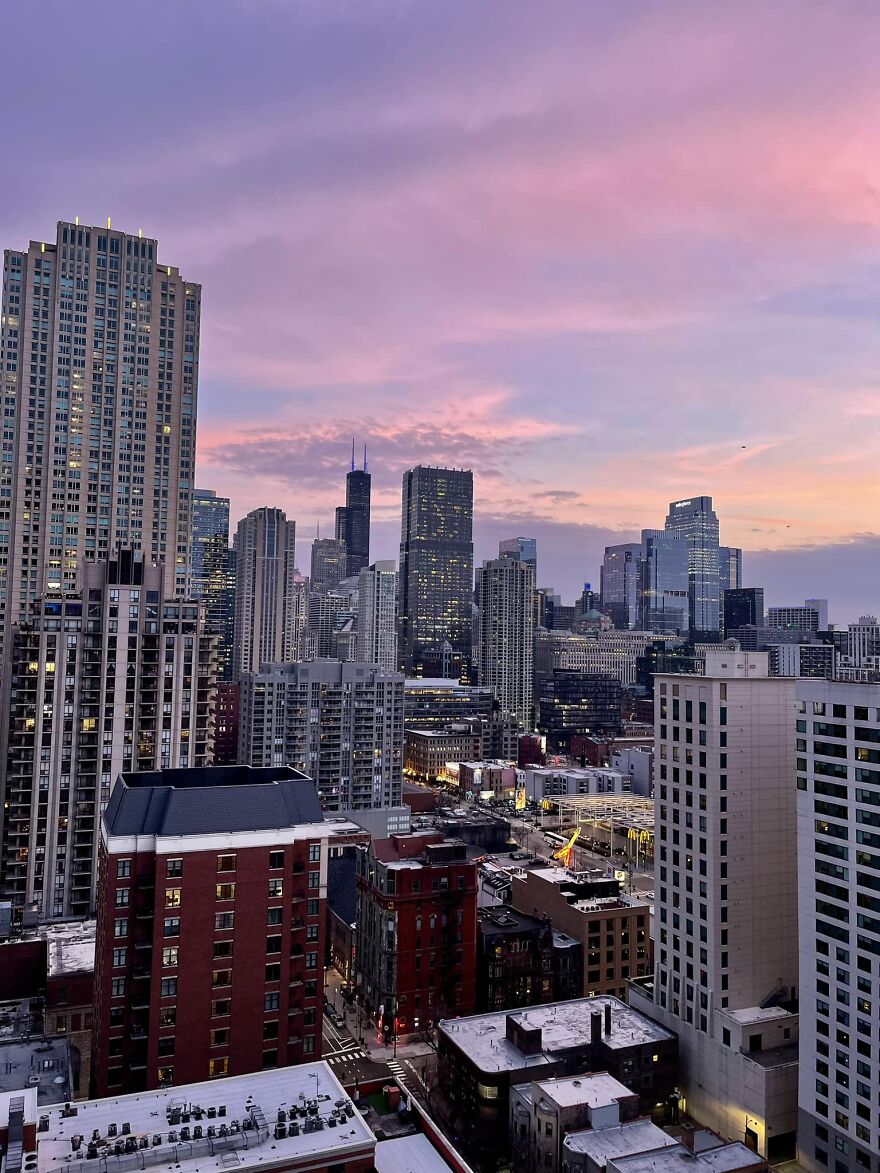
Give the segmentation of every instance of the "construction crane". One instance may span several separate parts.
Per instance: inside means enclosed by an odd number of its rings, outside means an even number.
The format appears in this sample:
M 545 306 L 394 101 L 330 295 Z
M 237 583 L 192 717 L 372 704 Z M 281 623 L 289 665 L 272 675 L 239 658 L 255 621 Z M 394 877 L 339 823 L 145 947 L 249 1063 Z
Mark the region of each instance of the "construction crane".
M 566 844 L 553 853 L 552 858 L 560 860 L 565 867 L 570 867 L 572 862 L 574 850 L 574 845 L 581 833 L 581 829 L 579 825 L 574 831 Z

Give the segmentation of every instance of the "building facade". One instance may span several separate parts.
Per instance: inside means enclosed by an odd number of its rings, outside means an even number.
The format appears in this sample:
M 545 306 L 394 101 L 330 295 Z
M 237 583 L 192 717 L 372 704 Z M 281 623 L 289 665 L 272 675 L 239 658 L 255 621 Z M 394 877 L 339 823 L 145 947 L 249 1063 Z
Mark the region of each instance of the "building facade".
M 733 588 L 725 589 L 722 594 L 723 632 L 726 635 L 738 628 L 749 625 L 762 628 L 764 621 L 764 590 L 758 586 L 749 588 Z
M 94 1095 L 121 1094 L 227 1075 L 241 1075 L 321 1057 L 321 1039 L 328 830 L 311 780 L 291 769 L 251 770 L 245 766 L 120 775 L 102 820 L 96 960 L 92 1082 Z
M 336 589 L 347 576 L 347 550 L 344 540 L 336 538 L 318 538 L 312 542 L 311 555 L 310 589 L 313 594 L 325 594 Z
M 642 548 L 637 542 L 606 547 L 600 573 L 600 597 L 603 611 L 611 617 L 615 628 L 632 629 L 639 625 L 639 564 Z
M 237 680 L 246 672 L 257 671 L 263 663 L 288 659 L 296 644 L 296 607 L 291 593 L 295 568 L 295 521 L 288 522 L 284 510 L 264 507 L 253 511 L 240 521 L 235 536 L 236 572 L 234 658 L 234 675 Z
M 616 731 L 621 727 L 622 719 L 621 711 L 622 687 L 620 681 L 613 676 L 567 669 L 555 669 L 543 685 L 538 701 L 538 729 L 547 736 L 549 747 L 557 749 L 568 749 L 573 735 L 596 731 Z
M 476 864 L 468 859 L 465 844 L 434 833 L 391 836 L 387 839 L 375 839 L 357 858 L 358 907 L 355 955 L 358 988 L 363 1004 L 387 1038 L 428 1030 L 444 1015 L 472 1013 L 475 1005 L 477 890 Z
M 528 563 L 537 576 L 537 539 L 528 537 L 517 537 L 499 540 L 499 558 L 510 558 L 514 560 Z
M 478 683 L 492 689 L 503 713 L 513 718 L 524 731 L 534 727 L 533 682 L 535 570 L 529 563 L 508 557 L 501 557 L 484 563 L 476 572 L 477 621 L 475 657 Z
M 801 605 L 772 606 L 767 609 L 767 626 L 772 628 L 793 629 L 804 631 L 826 631 L 828 627 L 828 603 L 826 599 L 808 599 Z
M 643 529 L 639 570 L 639 627 L 642 631 L 676 635 L 687 635 L 690 625 L 689 588 L 689 546 L 683 535 L 677 532 Z
M 352 577 L 369 565 L 371 494 L 371 474 L 367 471 L 366 448 L 364 452 L 363 468 L 359 470 L 355 468 L 353 447 L 351 467 L 346 477 L 346 505 L 337 508 L 335 538 L 345 544 L 346 558 L 346 569 L 342 577 Z
M 397 806 L 401 804 L 403 764 L 403 675 L 368 665 L 324 659 L 303 663 L 267 664 L 261 672 L 249 674 L 242 682 L 240 741 L 240 761 L 256 767 L 290 765 L 313 777 L 325 811 Z
M 771 1161 L 793 1152 L 796 1116 L 797 1064 L 797 886 L 794 806 L 790 789 L 796 761 L 791 726 L 794 709 L 794 680 L 768 676 L 767 653 L 732 650 L 706 652 L 704 675 L 658 675 L 655 679 L 655 843 L 657 936 L 653 982 L 631 984 L 630 1002 L 678 1034 L 682 1053 L 682 1089 L 692 1116 L 726 1136 L 742 1136 Z
M 398 591 L 399 655 L 405 675 L 469 679 L 471 671 L 471 610 L 473 586 L 473 477 L 471 471 L 417 466 L 403 474 L 402 515 Z
M 395 561 L 381 561 L 361 569 L 358 581 L 357 654 L 358 661 L 375 664 L 386 670 L 395 671 L 397 666 L 397 575 Z
M 26 250 L 4 252 L 0 347 L 3 376 L 5 460 L 0 475 L 0 640 L 13 622 L 29 620 L 30 606 L 46 593 L 75 591 L 84 562 L 108 558 L 119 545 L 131 546 L 168 565 L 168 594 L 184 597 L 188 584 L 199 355 L 200 286 L 184 279 L 175 267 L 159 263 L 158 241 L 113 230 L 59 221 L 54 242 L 31 241 Z
M 874 1173 L 880 1168 L 880 1073 L 877 1006 L 880 999 L 880 685 L 799 679 L 793 734 L 796 755 L 798 896 L 801 1014 L 798 1162 L 806 1170 L 869 1170 Z
M 196 488 L 193 493 L 192 509 L 191 584 L 190 595 L 204 603 L 208 628 L 218 633 L 218 652 L 219 674 L 221 680 L 231 680 L 235 613 L 235 562 L 229 539 L 229 498 L 217 496 L 214 491 Z
M 688 580 L 689 628 L 692 639 L 716 638 L 720 627 L 721 605 L 721 559 L 718 518 L 712 507 L 712 498 L 706 495 L 670 503 L 665 525 L 665 532 L 681 537 L 688 545 Z
M 108 562 L 84 562 L 81 594 L 48 596 L 34 603 L 30 621 L 14 627 L 11 635 L 5 814 L 2 831 L 2 891 L 15 904 L 35 907 L 43 918 L 89 916 L 95 911 L 101 809 L 108 802 L 113 781 L 119 772 L 209 765 L 213 759 L 213 707 L 217 673 L 216 636 L 206 634 L 198 602 L 165 599 L 167 577 L 163 565 L 146 561 L 141 551 L 122 550 Z

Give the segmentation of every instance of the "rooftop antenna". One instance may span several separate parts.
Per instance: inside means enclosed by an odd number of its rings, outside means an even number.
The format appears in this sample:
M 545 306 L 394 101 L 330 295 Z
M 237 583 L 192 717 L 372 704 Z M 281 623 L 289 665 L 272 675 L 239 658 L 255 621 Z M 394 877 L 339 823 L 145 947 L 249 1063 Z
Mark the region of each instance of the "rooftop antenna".
M 316 522 L 316 539 L 320 539 L 320 521 Z
M 355 440 L 352 436 L 352 443 L 351 464 L 350 468 L 351 472 L 355 472 Z
M 363 470 L 365 473 L 368 471 L 367 456 L 367 447 L 365 442 L 364 447 L 363 466 Z

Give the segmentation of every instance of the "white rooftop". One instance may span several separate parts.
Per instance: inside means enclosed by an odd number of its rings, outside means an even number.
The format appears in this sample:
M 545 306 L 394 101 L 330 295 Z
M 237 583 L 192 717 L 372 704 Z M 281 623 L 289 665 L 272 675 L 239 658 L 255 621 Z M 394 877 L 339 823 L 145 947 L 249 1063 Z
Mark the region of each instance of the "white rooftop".
M 763 1159 L 741 1142 L 732 1142 L 715 1148 L 694 1153 L 682 1144 L 642 1152 L 614 1159 L 617 1170 L 621 1173 L 692 1173 L 696 1167 L 707 1173 L 712 1170 L 730 1171 L 764 1165 Z
M 745 1026 L 793 1017 L 792 1012 L 780 1006 L 772 1006 L 770 1007 L 752 1007 L 722 1011 L 725 1016 L 740 1025 Z
M 582 1105 L 592 1108 L 607 1106 L 622 1098 L 631 1098 L 634 1093 L 614 1077 L 607 1073 L 596 1073 L 565 1078 L 544 1080 L 532 1086 L 533 1098 L 536 1088 L 540 1094 L 562 1108 Z
M 376 1147 L 374 1161 L 377 1173 L 451 1173 L 451 1167 L 431 1144 L 427 1137 L 422 1133 L 379 1142 Z
M 598 1165 L 604 1167 L 607 1161 L 679 1144 L 676 1140 L 646 1118 L 621 1125 L 598 1129 L 585 1129 L 569 1133 L 564 1140 L 564 1147 L 574 1152 L 586 1154 Z
M 47 941 L 48 973 L 50 977 L 95 970 L 96 920 L 92 920 L 42 925 L 37 929 L 37 935 Z
M 673 1038 L 672 1034 L 609 994 L 532 1007 L 510 1012 L 500 1011 L 462 1018 L 441 1020 L 437 1028 L 485 1072 L 539 1068 L 555 1061 L 557 1054 L 591 1044 L 591 1011 L 603 1014 L 602 1043 L 607 1048 L 620 1049 L 636 1045 L 665 1042 Z M 542 1050 L 534 1054 L 525 1054 L 505 1037 L 508 1013 L 527 1029 L 542 1028 Z M 612 1025 L 610 1034 L 604 1034 L 604 1007 L 611 1006 Z
M 48 1117 L 48 1130 L 38 1132 L 38 1173 L 114 1173 L 135 1165 L 185 1173 L 210 1173 L 231 1168 L 265 1167 L 315 1159 L 319 1154 L 333 1154 L 333 1160 L 343 1161 L 347 1153 L 371 1155 L 375 1138 L 327 1063 L 317 1062 L 207 1082 L 76 1103 L 76 1115 L 64 1116 L 63 1107 L 39 1108 L 40 1115 Z M 79 1158 L 70 1141 L 73 1136 L 82 1137 Z M 283 1111 L 285 1136 L 276 1136 L 279 1119 Z M 320 1128 L 305 1130 L 306 1122 L 321 1120 Z M 96 1148 L 89 1159 L 89 1144 L 97 1133 Z M 136 1145 L 134 1153 L 123 1151 L 126 1142 Z M 0 1120 L 9 1108 L 0 1106 Z M 299 1135 L 289 1135 L 292 1125 Z

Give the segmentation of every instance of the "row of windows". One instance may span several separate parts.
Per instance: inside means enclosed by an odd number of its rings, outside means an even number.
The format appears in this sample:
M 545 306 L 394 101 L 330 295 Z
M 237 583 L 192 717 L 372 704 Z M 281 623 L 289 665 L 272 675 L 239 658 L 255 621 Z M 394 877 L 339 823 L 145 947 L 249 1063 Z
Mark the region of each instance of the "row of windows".
M 165 859 L 165 872 L 166 878 L 182 878 L 184 861 L 181 857 Z M 222 854 L 217 857 L 217 872 L 230 872 L 236 870 L 236 854 Z M 276 870 L 283 869 L 285 862 L 285 852 L 281 850 L 271 850 L 269 854 L 268 862 L 270 870 Z M 129 878 L 131 874 L 132 860 L 128 858 L 117 859 L 116 872 L 117 878 Z M 309 862 L 315 863 L 321 861 L 321 843 L 310 843 L 309 848 Z

